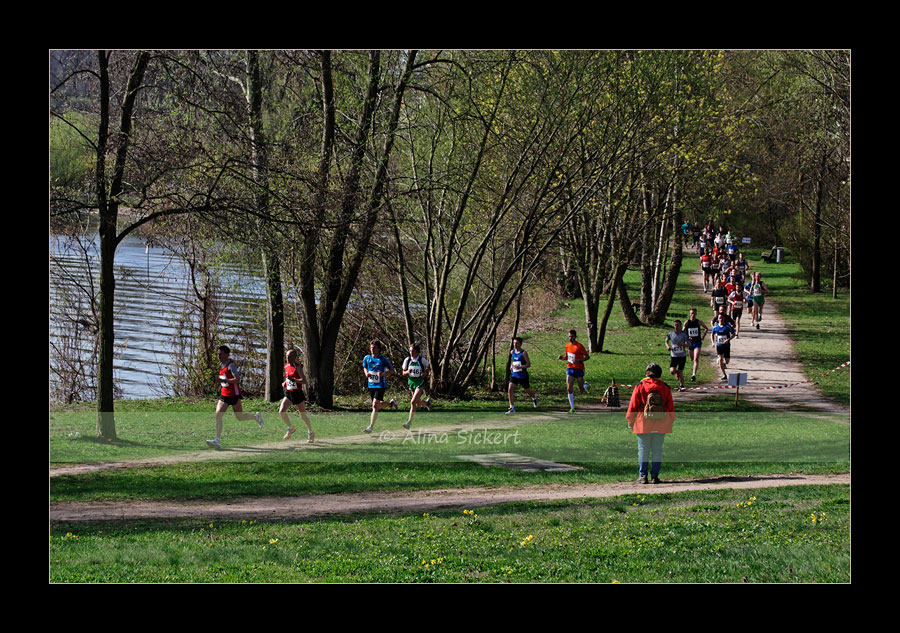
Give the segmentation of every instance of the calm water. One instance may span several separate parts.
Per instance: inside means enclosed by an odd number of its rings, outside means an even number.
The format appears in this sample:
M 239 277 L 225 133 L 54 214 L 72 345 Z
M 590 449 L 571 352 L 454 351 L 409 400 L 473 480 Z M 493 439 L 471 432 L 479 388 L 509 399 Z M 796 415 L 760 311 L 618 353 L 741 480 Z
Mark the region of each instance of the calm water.
M 114 376 L 123 398 L 146 398 L 170 395 L 165 380 L 172 375 L 173 357 L 177 345 L 184 335 L 179 333 L 178 321 L 186 311 L 186 301 L 193 299 L 187 265 L 179 258 L 164 248 L 148 248 L 143 240 L 137 237 L 129 237 L 122 242 L 116 252 L 115 340 L 116 346 Z M 96 243 L 90 245 L 86 263 L 85 255 L 56 236 L 50 236 L 50 325 L 51 363 L 54 358 L 53 345 L 61 346 L 71 341 L 72 327 L 65 317 L 74 313 L 71 297 L 77 296 L 76 287 L 90 285 L 89 265 L 93 270 L 94 286 L 98 289 L 99 250 Z M 235 269 L 226 269 L 221 273 L 220 326 L 223 330 L 221 341 L 237 350 L 249 331 L 251 340 L 265 342 L 264 334 L 253 314 L 258 314 L 264 298 L 264 287 L 260 278 Z M 92 344 L 95 334 L 84 331 L 81 347 Z M 56 378 L 51 371 L 50 382 Z

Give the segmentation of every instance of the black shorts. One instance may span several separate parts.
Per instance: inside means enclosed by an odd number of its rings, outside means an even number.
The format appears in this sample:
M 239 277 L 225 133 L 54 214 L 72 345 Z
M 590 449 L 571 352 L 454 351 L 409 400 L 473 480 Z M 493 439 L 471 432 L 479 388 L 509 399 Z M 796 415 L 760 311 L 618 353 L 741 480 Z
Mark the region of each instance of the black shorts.
M 287 398 L 289 402 L 296 405 L 305 402 L 305 393 L 302 389 L 295 390 L 285 390 L 285 398 Z
M 733 308 L 731 314 L 732 318 L 736 320 L 737 319 L 741 318 L 743 309 Z
M 522 377 L 521 378 L 511 375 L 510 380 L 511 384 L 519 385 L 526 389 L 530 389 L 530 380 L 528 376 Z
M 225 396 L 220 394 L 218 399 L 228 405 L 234 405 L 238 403 L 243 397 L 241 395 L 229 396 Z
M 685 366 L 686 362 L 686 356 L 672 356 L 670 362 L 670 368 L 674 368 L 679 371 L 683 370 Z
M 716 350 L 717 354 L 723 356 L 726 360 L 730 360 L 730 342 L 723 345 L 717 345 Z
M 372 400 L 380 401 L 384 401 L 384 395 L 387 387 L 381 387 L 375 388 L 369 387 L 370 396 Z

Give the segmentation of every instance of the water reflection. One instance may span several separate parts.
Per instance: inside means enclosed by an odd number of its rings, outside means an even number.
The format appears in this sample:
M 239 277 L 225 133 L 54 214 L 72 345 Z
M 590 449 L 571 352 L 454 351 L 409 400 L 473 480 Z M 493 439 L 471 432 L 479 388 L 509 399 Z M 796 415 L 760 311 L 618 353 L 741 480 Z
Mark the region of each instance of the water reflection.
M 165 383 L 173 374 L 175 349 L 191 335 L 178 325 L 186 313 L 191 313 L 196 321 L 197 315 L 186 309 L 187 302 L 196 300 L 191 289 L 189 269 L 184 261 L 166 249 L 147 246 L 141 238 L 128 236 L 118 247 L 115 259 L 116 288 L 115 305 L 115 352 L 114 377 L 123 398 L 145 398 L 172 395 Z M 87 297 L 92 284 L 98 290 L 99 249 L 95 240 L 84 252 L 64 237 L 50 236 L 50 327 L 51 363 L 54 357 L 53 348 L 75 343 L 71 321 L 75 316 L 72 301 L 80 301 L 85 313 L 91 313 Z M 220 274 L 221 339 L 227 344 L 247 338 L 247 331 L 251 332 L 250 341 L 265 341 L 257 316 L 261 313 L 264 288 L 261 278 L 234 267 L 223 267 Z M 85 331 L 77 343 L 81 354 L 87 354 L 95 339 L 95 333 Z M 50 372 L 51 390 L 55 375 Z

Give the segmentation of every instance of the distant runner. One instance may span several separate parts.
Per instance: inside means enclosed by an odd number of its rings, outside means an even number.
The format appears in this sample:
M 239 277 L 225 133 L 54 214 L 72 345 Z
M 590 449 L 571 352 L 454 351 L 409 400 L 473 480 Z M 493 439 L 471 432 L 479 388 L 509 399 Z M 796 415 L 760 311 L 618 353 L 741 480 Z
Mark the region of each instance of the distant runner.
M 370 418 L 370 424 L 364 429 L 364 433 L 371 433 L 379 411 L 383 408 L 388 407 L 397 409 L 395 400 L 391 399 L 389 403 L 384 403 L 384 396 L 386 389 L 386 378 L 394 374 L 395 370 L 389 360 L 381 355 L 382 347 L 381 341 L 373 340 L 370 344 L 370 354 L 365 357 L 362 364 L 372 402 L 372 412 Z
M 674 331 L 667 333 L 665 344 L 670 353 L 670 374 L 676 375 L 679 381 L 679 391 L 685 391 L 683 371 L 686 363 L 687 351 L 690 342 L 689 337 L 682 329 L 682 324 L 680 320 L 674 320 Z
M 714 269 L 712 263 L 712 259 L 710 255 L 706 253 L 701 253 L 700 262 L 701 269 L 703 276 L 704 292 L 709 292 L 709 288 L 714 282 Z
M 515 392 L 518 385 L 522 386 L 524 390 L 532 399 L 534 408 L 538 408 L 538 400 L 535 392 L 530 389 L 530 382 L 527 369 L 531 366 L 527 351 L 522 349 L 522 338 L 517 336 L 513 340 L 513 347 L 510 352 L 510 358 L 511 362 L 510 366 L 511 374 L 510 381 L 508 385 L 508 393 L 509 407 L 507 414 L 515 413 Z
M 737 283 L 728 298 L 729 303 L 731 307 L 731 316 L 735 324 L 735 338 L 739 338 L 741 318 L 745 302 L 745 297 L 742 286 Z
M 718 365 L 722 372 L 722 376 L 721 380 L 727 380 L 727 364 L 730 360 L 730 343 L 735 334 L 734 329 L 725 322 L 726 315 L 720 313 L 718 324 L 713 327 L 711 331 L 711 337 L 712 341 L 716 346 L 716 350 L 718 358 Z
M 753 314 L 751 324 L 751 328 L 755 324 L 756 330 L 760 328 L 759 324 L 761 320 L 763 308 L 765 301 L 765 297 L 768 293 L 768 289 L 761 279 L 761 273 L 757 272 L 753 274 L 753 281 L 751 287 L 750 294 L 753 300 Z
M 402 375 L 407 377 L 409 391 L 411 392 L 410 412 L 407 422 L 402 425 L 404 428 L 409 429 L 416 410 L 419 406 L 424 405 L 431 411 L 430 398 L 426 400 L 421 400 L 424 393 L 424 387 L 425 377 L 430 367 L 429 361 L 420 355 L 420 347 L 417 343 L 409 346 L 409 355 L 404 361 L 402 367 Z
M 714 314 L 718 314 L 721 308 L 727 307 L 727 301 L 728 293 L 726 290 L 724 281 L 721 280 L 717 282 L 715 289 L 711 292 L 710 306 L 713 308 Z
M 579 393 L 588 393 L 589 386 L 584 380 L 584 372 L 585 374 L 584 362 L 590 358 L 589 354 L 582 344 L 576 341 L 576 330 L 569 330 L 569 342 L 566 346 L 565 351 L 565 355 L 560 355 L 557 359 L 567 361 L 567 384 L 568 398 L 570 406 L 569 414 L 575 413 L 574 402 L 574 385 L 577 380 L 579 387 Z
M 285 391 L 285 396 L 282 401 L 279 409 L 279 413 L 288 428 L 283 438 L 285 440 L 290 439 L 296 429 L 290 422 L 287 412 L 291 406 L 295 406 L 308 430 L 308 443 L 314 443 L 315 436 L 305 410 L 305 394 L 303 388 L 305 381 L 303 370 L 303 364 L 297 362 L 297 351 L 292 349 L 287 352 L 284 370 L 285 379 L 282 384 Z
M 692 362 L 692 369 L 691 382 L 696 381 L 696 376 L 701 352 L 702 342 L 709 330 L 703 322 L 697 318 L 697 312 L 696 308 L 691 308 L 689 314 L 689 318 L 684 324 L 685 331 L 689 339 L 689 349 Z M 703 333 L 699 332 L 702 328 Z
M 244 397 L 240 394 L 240 376 L 238 368 L 230 358 L 230 350 L 228 346 L 222 345 L 218 349 L 220 393 L 216 409 L 216 434 L 214 439 L 206 441 L 207 445 L 217 449 L 221 447 L 220 440 L 223 428 L 223 420 L 225 411 L 231 406 L 235 416 L 240 421 L 255 420 L 261 430 L 264 426 L 264 422 L 259 412 L 252 414 L 243 412 L 240 400 Z

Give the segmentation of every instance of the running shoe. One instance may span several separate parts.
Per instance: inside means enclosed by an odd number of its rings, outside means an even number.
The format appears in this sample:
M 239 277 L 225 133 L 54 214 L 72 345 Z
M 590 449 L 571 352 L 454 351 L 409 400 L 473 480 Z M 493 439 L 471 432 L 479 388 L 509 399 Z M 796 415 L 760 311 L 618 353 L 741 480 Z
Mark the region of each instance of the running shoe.
M 257 422 L 260 429 L 264 428 L 264 421 L 262 417 L 260 412 L 256 412 L 255 414 L 255 418 Z
M 432 399 L 428 398 L 425 403 L 427 409 L 430 413 L 432 411 L 431 400 Z
M 694 382 L 696 381 L 696 375 L 692 375 L 691 377 L 691 381 Z
M 515 411 L 514 407 L 509 407 L 506 413 L 506 415 L 509 415 L 515 413 Z
M 389 405 L 391 410 L 397 410 L 398 408 L 395 399 L 391 399 Z
M 758 322 L 756 324 L 756 329 L 759 330 L 760 328 L 760 326 Z
M 589 392 L 590 387 L 588 383 L 586 381 L 584 384 L 584 392 L 587 393 Z
M 683 392 L 687 390 L 686 389 L 684 385 L 680 385 L 678 390 L 679 392 Z
M 724 374 L 723 375 L 720 380 L 726 381 L 727 379 L 728 381 L 728 376 Z
M 292 435 L 295 431 L 297 429 L 293 426 L 290 426 L 287 430 L 285 435 L 284 435 L 283 439 L 286 440 L 290 439 Z
M 532 399 L 534 408 L 538 408 L 538 401 L 537 397 L 533 397 Z
M 402 425 L 403 428 L 408 430 L 411 426 L 411 421 L 407 420 L 407 422 Z
M 220 438 L 214 438 L 216 439 L 206 441 L 207 445 L 210 447 L 217 449 L 221 448 L 220 442 Z
M 314 432 L 310 430 L 309 432 L 308 430 L 308 438 L 307 443 L 314 443 L 315 437 L 315 436 Z
M 635 482 L 637 483 L 642 484 L 646 484 L 650 483 L 646 475 L 643 475 L 639 477 L 639 479 Z
M 575 413 L 575 409 L 573 408 L 569 408 L 571 409 L 567 412 L 570 414 L 571 414 Z
M 653 476 L 650 481 L 651 484 L 659 484 L 661 483 L 659 478 L 657 477 L 659 476 Z
M 369 434 L 371 433 L 373 429 L 371 425 L 369 425 L 364 429 L 364 433 Z

